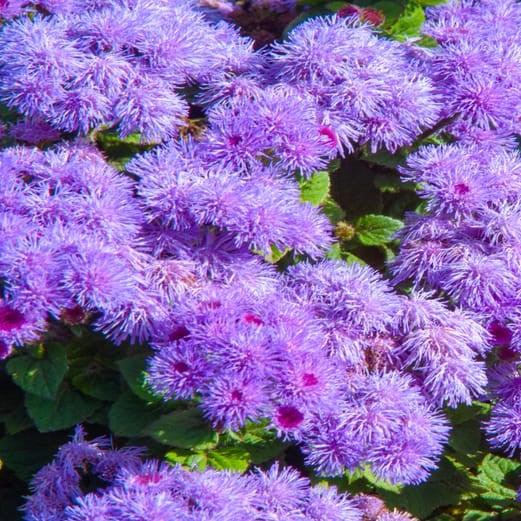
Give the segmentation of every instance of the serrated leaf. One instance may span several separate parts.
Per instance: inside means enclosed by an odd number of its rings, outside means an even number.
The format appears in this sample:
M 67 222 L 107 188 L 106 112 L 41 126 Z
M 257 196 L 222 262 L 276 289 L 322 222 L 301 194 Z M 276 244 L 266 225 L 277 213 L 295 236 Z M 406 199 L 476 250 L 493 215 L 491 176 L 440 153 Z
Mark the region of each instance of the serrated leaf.
M 215 469 L 220 470 L 231 470 L 241 472 L 246 471 L 251 462 L 250 453 L 242 447 L 237 446 L 223 447 L 207 452 L 208 464 Z
M 205 422 L 199 410 L 195 408 L 185 410 L 177 411 L 164 415 L 147 427 L 146 433 L 159 442 L 168 445 L 188 449 L 197 449 L 202 450 L 212 448 L 216 445 L 218 438 L 217 433 L 212 430 L 210 425 Z
M 325 202 L 329 195 L 330 185 L 329 173 L 326 171 L 319 171 L 312 174 L 311 178 L 301 181 L 300 186 L 301 196 L 301 200 L 317 206 Z
M 7 363 L 6 369 L 16 384 L 21 387 L 24 391 L 44 398 L 51 399 L 55 396 L 66 373 L 68 368 L 66 350 L 64 346 L 59 344 L 51 344 L 45 348 L 44 356 L 40 358 L 30 354 L 12 357 Z
M 159 400 L 148 388 L 146 381 L 146 365 L 147 355 L 143 355 L 135 355 L 118 361 L 117 364 L 126 382 L 134 394 L 145 401 L 157 401 Z
M 121 395 L 114 403 L 111 407 L 108 416 L 110 429 L 118 436 L 133 437 L 142 436 L 149 425 L 160 417 L 162 410 L 161 406 L 151 403 L 147 403 L 138 398 L 135 394 L 130 391 L 124 391 Z
M 423 8 L 413 2 L 409 2 L 395 23 L 389 29 L 390 33 L 396 38 L 403 41 L 409 37 L 420 35 L 421 29 L 425 20 L 425 16 Z
M 208 462 L 207 454 L 204 452 L 199 452 L 193 453 L 192 451 L 180 449 L 176 449 L 175 451 L 170 451 L 166 453 L 165 458 L 167 461 L 174 464 L 178 464 L 192 468 L 196 468 L 201 471 L 206 469 Z
M 87 419 L 95 410 L 101 406 L 101 402 L 97 400 L 83 396 L 79 393 L 63 387 L 58 393 L 55 399 L 51 400 L 32 394 L 27 394 L 25 398 L 25 405 L 28 413 L 34 422 L 40 432 L 49 432 L 68 428 L 80 423 Z
M 506 506 L 513 502 L 516 498 L 517 494 L 515 490 L 507 486 L 507 478 L 511 474 L 518 473 L 521 469 L 521 462 L 505 458 L 490 454 L 487 454 L 484 458 L 478 469 L 477 479 L 484 490 L 480 495 L 483 500 L 492 505 L 499 505 Z
M 332 223 L 335 224 L 341 220 L 345 217 L 345 212 L 332 198 L 328 197 L 323 203 L 322 210 Z
M 361 217 L 355 222 L 356 235 L 359 241 L 366 246 L 379 246 L 388 243 L 393 239 L 393 235 L 403 226 L 402 222 L 396 219 L 382 215 L 375 215 L 369 214 Z

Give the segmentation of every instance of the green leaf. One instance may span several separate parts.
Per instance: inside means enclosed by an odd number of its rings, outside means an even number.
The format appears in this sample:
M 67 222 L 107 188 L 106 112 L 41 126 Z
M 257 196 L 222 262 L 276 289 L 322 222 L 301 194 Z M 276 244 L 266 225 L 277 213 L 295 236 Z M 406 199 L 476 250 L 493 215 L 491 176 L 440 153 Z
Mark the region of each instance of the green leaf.
M 429 482 L 413 487 L 406 487 L 401 493 L 400 503 L 402 508 L 421 519 L 425 519 L 440 507 L 453 504 L 458 502 L 460 493 L 447 483 L 439 482 Z
M 463 515 L 462 521 L 493 521 L 498 519 L 497 514 L 489 512 L 480 511 L 474 510 L 470 510 Z
M 97 400 L 83 396 L 79 393 L 63 387 L 59 392 L 55 399 L 50 400 L 33 394 L 27 394 L 25 400 L 25 405 L 28 413 L 35 423 L 36 426 L 40 432 L 47 432 L 69 428 L 86 420 L 96 409 L 100 407 L 101 403 Z
M 205 422 L 200 412 L 197 408 L 186 409 L 188 410 L 177 411 L 164 415 L 150 425 L 146 428 L 146 433 L 156 440 L 163 444 L 187 449 L 198 449 L 202 450 L 212 448 L 217 444 L 218 438 L 218 434 L 212 430 L 210 425 Z
M 343 260 L 348 263 L 356 263 L 362 265 L 366 265 L 366 262 L 352 253 L 348 251 L 343 251 L 339 243 L 335 243 L 326 254 L 326 258 L 334 260 Z
M 490 454 L 487 453 L 478 469 L 477 480 L 484 490 L 480 495 L 482 499 L 493 506 L 509 506 L 516 498 L 517 494 L 515 490 L 507 486 L 508 482 L 512 475 L 518 473 L 521 469 L 521 462 Z
M 345 217 L 345 212 L 332 198 L 328 197 L 323 203 L 322 210 L 333 224 L 335 224 L 341 220 Z
M 125 137 L 121 138 L 118 133 L 109 130 L 96 134 L 96 140 L 97 144 L 105 153 L 108 157 L 109 162 L 118 170 L 124 170 L 126 163 L 134 156 L 138 153 L 151 148 L 151 146 L 143 143 L 140 134 L 135 133 Z
M 231 470 L 241 472 L 246 471 L 251 462 L 250 453 L 245 448 L 238 446 L 234 446 L 230 447 L 223 447 L 207 452 L 208 463 L 210 466 L 218 470 Z
M 72 378 L 71 382 L 74 387 L 86 395 L 100 400 L 109 401 L 115 401 L 121 393 L 120 385 L 114 379 L 115 373 L 112 371 L 98 371 L 92 372 L 86 371 L 78 374 Z
M 361 217 L 356 221 L 355 226 L 358 240 L 363 244 L 369 246 L 377 246 L 382 245 L 391 241 L 395 233 L 403 226 L 402 222 L 396 219 L 382 215 L 375 215 L 369 214 Z
M 146 362 L 148 355 L 135 355 L 118 361 L 117 364 L 126 382 L 134 393 L 140 398 L 146 401 L 160 401 L 152 392 L 148 390 L 148 386 L 146 380 Z
M 460 404 L 456 409 L 451 408 L 447 408 L 446 413 L 450 420 L 453 425 L 458 425 L 466 422 L 472 419 L 483 416 L 489 413 L 491 408 L 490 404 L 482 402 L 475 401 L 472 405 L 468 405 Z
M 317 206 L 325 202 L 329 195 L 330 183 L 329 173 L 326 171 L 318 171 L 313 174 L 311 178 L 301 181 L 300 185 L 301 195 L 301 200 Z
M 116 401 L 111 407 L 108 416 L 110 429 L 118 436 L 132 437 L 143 436 L 147 426 L 159 418 L 162 411 L 162 407 L 152 403 L 145 403 L 130 391 L 125 391 Z
M 19 407 L 7 413 L 1 415 L 0 419 L 4 424 L 7 434 L 16 434 L 23 431 L 33 427 L 33 422 L 28 416 L 24 407 Z
M 286 444 L 276 437 L 272 431 L 268 430 L 266 425 L 259 426 L 254 424 L 246 427 L 244 433 L 235 435 L 229 432 L 228 436 L 238 442 L 234 445 L 247 452 L 252 463 L 257 465 L 273 459 L 283 452 L 286 446 Z
M 458 504 L 463 493 L 471 487 L 471 482 L 464 467 L 456 465 L 446 458 L 442 458 L 439 464 L 439 468 L 433 473 L 427 482 L 414 486 L 405 486 L 397 493 L 385 490 L 378 492 L 390 507 L 406 510 L 420 519 L 425 519 L 440 507 L 449 505 Z
M 399 485 L 394 485 L 387 481 L 380 479 L 372 472 L 370 468 L 365 468 L 363 472 L 363 476 L 367 481 L 380 490 L 387 491 L 391 492 L 395 494 L 400 494 L 402 487 Z
M 258 465 L 264 463 L 273 459 L 280 455 L 286 446 L 279 440 L 275 439 L 270 441 L 265 441 L 259 444 L 245 444 L 240 446 L 248 452 L 251 461 L 254 465 Z
M 51 344 L 45 348 L 44 355 L 42 358 L 34 356 L 30 354 L 12 357 L 8 362 L 6 367 L 7 371 L 18 386 L 28 393 L 49 399 L 54 398 L 68 369 L 66 350 L 64 346 L 59 344 Z
M 401 164 L 405 161 L 406 157 L 403 152 L 398 152 L 392 153 L 384 149 L 374 152 L 365 151 L 363 155 L 363 160 L 373 164 L 381 166 L 394 170 Z
M 208 458 L 205 452 L 194 452 L 187 450 L 181 449 L 177 449 L 174 451 L 170 451 L 165 454 L 165 459 L 171 463 L 178 464 L 191 468 L 196 468 L 202 471 L 207 467 L 208 463 Z
M 383 0 L 371 4 L 371 7 L 383 13 L 385 18 L 386 25 L 398 19 L 403 10 L 404 6 L 402 1 L 397 1 Z
M 339 243 L 334 243 L 326 254 L 326 257 L 329 259 L 336 260 L 340 260 L 342 257 L 342 252 L 341 247 Z
M 390 33 L 396 38 L 400 40 L 404 40 L 408 37 L 419 36 L 421 32 L 421 29 L 425 20 L 425 16 L 423 8 L 411 1 L 406 7 L 398 19 L 390 28 Z
M 464 454 L 472 454 L 479 450 L 481 439 L 481 434 L 480 423 L 477 419 L 473 419 L 454 427 L 449 440 L 449 445 L 457 452 Z
M 446 0 L 416 0 L 416 1 L 419 5 L 427 7 L 429 6 L 433 6 L 442 4 L 446 2 Z
M 290 250 L 289 248 L 284 249 L 283 251 L 279 250 L 276 246 L 272 245 L 271 248 L 271 252 L 267 255 L 264 256 L 264 259 L 268 262 L 272 264 L 274 264 L 281 260 Z
M 33 477 L 34 473 L 51 460 L 56 451 L 59 446 L 67 441 L 67 436 L 61 433 L 45 434 L 41 434 L 34 430 L 27 431 L 11 436 L 6 436 L 0 440 L 0 458 L 5 464 L 10 469 L 21 479 L 25 481 Z
M 381 192 L 386 193 L 398 193 L 402 191 L 409 190 L 414 191 L 415 187 L 415 183 L 406 183 L 402 182 L 397 174 L 377 174 L 374 179 L 374 184 Z
M 327 3 L 326 3 L 324 7 L 333 12 L 335 12 L 346 6 L 346 2 L 337 0 Z

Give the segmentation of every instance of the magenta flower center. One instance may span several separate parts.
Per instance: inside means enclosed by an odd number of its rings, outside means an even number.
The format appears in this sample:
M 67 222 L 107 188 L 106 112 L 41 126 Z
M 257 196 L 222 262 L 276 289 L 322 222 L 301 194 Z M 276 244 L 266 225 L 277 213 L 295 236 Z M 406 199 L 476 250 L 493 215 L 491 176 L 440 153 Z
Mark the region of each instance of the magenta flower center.
M 228 140 L 230 145 L 235 146 L 233 145 L 237 145 L 242 141 L 242 137 L 237 135 L 232 135 L 234 136 L 230 136 L 229 140 Z
M 243 393 L 240 391 L 235 389 L 231 392 L 231 396 L 232 400 L 237 401 L 241 401 L 243 398 Z
M 184 362 L 182 361 L 178 361 L 173 364 L 173 367 L 176 372 L 181 373 L 187 372 L 189 370 L 189 366 Z
M 493 343 L 497 345 L 505 345 L 510 343 L 512 339 L 512 332 L 506 327 L 500 323 L 495 321 L 490 324 L 488 329 L 491 334 L 493 338 Z
M 335 133 L 331 128 L 326 126 L 322 126 L 319 131 L 320 135 L 325 136 L 332 146 L 336 146 L 337 144 L 337 137 Z
M 188 329 L 184 326 L 176 326 L 171 332 L 169 336 L 169 340 L 173 342 L 181 339 L 189 335 L 189 333 Z
M 314 374 L 310 373 L 305 373 L 302 377 L 302 381 L 305 387 L 306 386 L 307 387 L 316 385 L 318 383 L 318 379 L 317 378 Z
M 137 476 L 136 476 L 135 480 L 137 484 L 142 485 L 158 484 L 161 480 L 161 477 L 159 473 L 155 472 L 154 473 L 150 473 Z
M 11 331 L 20 328 L 25 322 L 23 314 L 16 310 L 7 306 L 5 306 L 0 308 L 0 331 Z
M 261 318 L 255 315 L 250 313 L 246 313 L 243 317 L 243 319 L 246 323 L 258 325 L 263 325 L 264 323 Z
M 456 183 L 458 184 L 454 185 L 454 190 L 457 195 L 465 195 L 470 192 L 470 189 L 468 185 L 464 183 Z
M 283 406 L 278 409 L 277 414 L 277 421 L 283 428 L 287 429 L 296 428 L 301 424 L 304 419 L 304 415 L 300 411 L 294 407 L 290 406 Z

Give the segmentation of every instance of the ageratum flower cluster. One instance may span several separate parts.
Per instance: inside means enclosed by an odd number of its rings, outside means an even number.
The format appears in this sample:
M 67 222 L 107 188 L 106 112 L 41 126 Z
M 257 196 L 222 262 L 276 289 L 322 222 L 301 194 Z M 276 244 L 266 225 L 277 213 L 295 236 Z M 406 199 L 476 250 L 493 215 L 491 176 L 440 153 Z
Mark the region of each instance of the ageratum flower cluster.
M 2 51 L 0 79 L 0 97 L 6 104 L 36 122 L 44 121 L 63 132 L 84 134 L 101 127 L 116 127 L 122 137 L 138 131 L 145 141 L 157 142 L 176 135 L 188 113 L 188 105 L 180 90 L 193 82 L 254 67 L 259 58 L 253 54 L 251 42 L 240 37 L 230 25 L 208 23 L 185 1 L 112 0 L 85 3 L 75 1 L 39 3 L 55 16 L 37 15 L 18 19 L 5 27 L 0 37 Z
M 468 145 L 453 144 L 440 147 L 425 147 L 410 157 L 407 166 L 403 171 L 404 179 L 421 183 L 420 194 L 427 199 L 428 214 L 421 216 L 411 216 L 402 233 L 402 248 L 392 266 L 396 282 L 412 280 L 415 285 L 441 291 L 463 308 L 478 315 L 489 331 L 495 345 L 500 347 L 499 356 L 515 365 L 521 352 L 519 341 L 521 324 L 519 316 L 520 290 L 520 236 L 518 232 L 521 219 L 519 196 L 521 188 L 521 159 L 517 153 L 504 148 L 489 149 Z M 502 402 L 492 416 L 488 429 L 495 445 L 503 445 L 511 449 L 521 446 L 521 416 L 515 396 L 512 401 Z M 475 376 L 481 373 L 467 365 L 466 372 Z M 457 362 L 463 371 L 465 362 L 464 357 L 458 357 Z
M 0 99 L 38 124 L 44 121 L 60 131 L 85 133 L 101 127 L 115 127 L 122 136 L 138 131 L 144 140 L 156 142 L 175 136 L 188 112 L 188 102 L 197 101 L 207 105 L 212 128 L 207 138 L 215 160 L 240 166 L 267 155 L 283 167 L 310 171 L 323 165 L 323 160 L 345 147 L 350 150 L 355 143 L 369 142 L 373 149 L 385 146 L 392 150 L 412 142 L 418 133 L 435 122 L 439 110 L 429 81 L 408 58 L 406 46 L 377 37 L 369 27 L 355 22 L 356 17 L 320 19 L 306 23 L 295 30 L 286 44 L 277 45 L 268 51 L 254 53 L 251 41 L 240 37 L 230 24 L 210 24 L 184 0 L 107 0 L 89 3 L 78 11 L 76 0 L 62 2 L 45 2 L 44 8 L 54 16 L 21 17 L 4 28 L 0 37 Z M 186 86 L 200 86 L 201 93 L 193 99 Z
M 409 157 L 401 173 L 404 180 L 419 183 L 419 195 L 426 200 L 426 215 L 410 215 L 401 234 L 401 251 L 391 266 L 397 283 L 412 281 L 415 287 L 445 295 L 467 312 L 473 313 L 488 330 L 496 349 L 489 359 L 496 362 L 490 372 L 490 394 L 498 401 L 485 427 L 491 444 L 512 454 L 521 447 L 521 410 L 519 406 L 519 368 L 521 352 L 520 283 L 521 159 L 516 150 L 515 134 L 519 133 L 519 61 L 516 57 L 521 47 L 518 28 L 521 17 L 521 9 L 518 3 L 507 0 L 499 2 L 455 2 L 432 10 L 425 30 L 440 42 L 441 46 L 433 51 L 429 65 L 446 100 L 446 116 L 454 120 L 452 128 L 458 142 L 441 146 L 425 146 Z M 480 374 L 462 356 L 457 357 L 461 372 Z
M 468 403 L 487 392 L 486 358 L 494 335 L 507 325 L 513 331 L 516 350 L 517 249 L 516 223 L 518 158 L 512 151 L 463 143 L 421 150 L 411 160 L 403 176 L 422 184 L 429 214 L 406 226 L 403 250 L 394 265 L 397 281 L 416 279 L 417 287 L 409 297 L 399 295 L 372 269 L 335 261 L 318 261 L 331 246 L 330 225 L 319 209 L 301 201 L 294 173 L 306 176 L 341 154 L 363 144 L 373 151 L 409 145 L 441 117 L 458 118 L 466 103 L 442 113 L 444 91 L 457 85 L 442 75 L 445 45 L 438 60 L 382 38 L 353 18 L 316 19 L 298 26 L 287 41 L 260 52 L 225 23 L 214 24 L 184 1 L 108 0 L 89 2 L 80 13 L 73 2 L 45 2 L 45 13 L 14 20 L 0 31 L 0 98 L 27 118 L 10 129 L 11 137 L 37 135 L 35 142 L 54 140 L 60 132 L 70 141 L 45 151 L 15 146 L 0 153 L 1 269 L 0 340 L 4 356 L 15 346 L 38 340 L 49 318 L 88 323 L 115 341 L 149 342 L 156 351 L 149 364 L 151 386 L 166 399 L 196 397 L 207 419 L 218 429 L 240 429 L 249 421 L 268 421 L 280 436 L 300 443 L 308 464 L 329 477 L 368 464 L 377 476 L 398 483 L 423 482 L 436 465 L 450 431 L 440 407 Z M 166 141 L 160 146 L 130 161 L 126 174 L 118 173 L 78 135 L 112 128 L 124 136 L 137 131 L 146 142 Z M 118 477 L 107 495 L 85 496 L 85 508 L 99 508 L 108 519 L 117 508 L 195 508 L 167 487 L 149 498 Z M 280 274 L 263 259 L 274 248 L 292 251 L 308 259 Z M 207 125 L 187 138 L 177 136 L 190 108 L 203 113 Z M 304 519 L 314 519 L 309 499 L 288 504 Z M 226 475 L 213 484 L 235 498 L 237 480 Z M 496 420 L 505 423 L 505 415 L 495 414 L 488 428 L 497 444 L 503 444 Z M 477 125 L 468 112 L 460 121 L 494 133 L 500 125 Z M 430 293 L 441 288 L 458 307 L 450 308 Z M 166 481 L 171 473 L 150 464 Z M 70 520 L 89 519 L 71 510 Z M 487 2 L 474 23 L 488 9 L 496 9 Z
M 262 521 L 266 520 L 325 521 L 415 521 L 406 513 L 387 510 L 381 501 L 369 496 L 352 497 L 338 493 L 334 487 L 311 486 L 310 481 L 289 468 L 281 468 L 276 464 L 266 471 L 258 469 L 246 475 L 221 471 L 192 472 L 154 460 L 143 461 L 140 457 L 143 451 L 136 448 L 112 449 L 108 439 L 86 440 L 82 430 L 78 429 L 72 441 L 61 447 L 54 461 L 40 470 L 32 480 L 32 493 L 24 507 L 24 521 L 88 521 L 132 521 L 147 519 L 158 521 Z M 88 493 L 82 492 L 81 481 L 88 478 L 98 480 L 100 488 Z
M 521 112 L 520 102 L 521 64 L 519 57 L 521 50 L 521 37 L 519 31 L 521 20 L 521 6 L 514 0 L 483 0 L 479 1 L 452 1 L 445 5 L 427 10 L 427 19 L 423 32 L 433 38 L 440 44 L 429 52 L 424 67 L 436 87 L 436 92 L 443 106 L 441 116 L 452 122 L 451 129 L 455 135 L 467 142 L 512 143 L 512 134 L 520 133 L 521 128 L 519 124 Z

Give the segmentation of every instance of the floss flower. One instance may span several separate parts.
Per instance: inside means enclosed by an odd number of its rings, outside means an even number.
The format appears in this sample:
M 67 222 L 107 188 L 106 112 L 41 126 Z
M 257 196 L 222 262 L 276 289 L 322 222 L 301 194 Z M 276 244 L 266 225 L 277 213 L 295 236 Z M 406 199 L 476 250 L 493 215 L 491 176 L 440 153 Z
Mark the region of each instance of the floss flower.
M 362 513 L 349 496 L 340 493 L 334 488 L 312 487 L 309 481 L 290 468 L 281 468 L 276 464 L 266 471 L 258 469 L 244 476 L 232 472 L 208 470 L 201 472 L 190 471 L 153 460 L 141 461 L 141 450 L 136 448 L 111 449 L 109 440 L 102 438 L 87 441 L 82 430 L 78 428 L 72 441 L 61 447 L 54 461 L 40 470 L 31 482 L 32 493 L 24 507 L 24 521 L 41 521 L 52 518 L 57 521 L 75 521 L 93 519 L 100 521 L 129 521 L 145 517 L 165 521 L 173 519 L 192 521 L 203 519 L 254 520 L 299 518 L 314 521 L 361 521 Z M 88 493 L 81 491 L 80 480 L 89 476 L 98 478 L 100 485 L 98 489 Z

